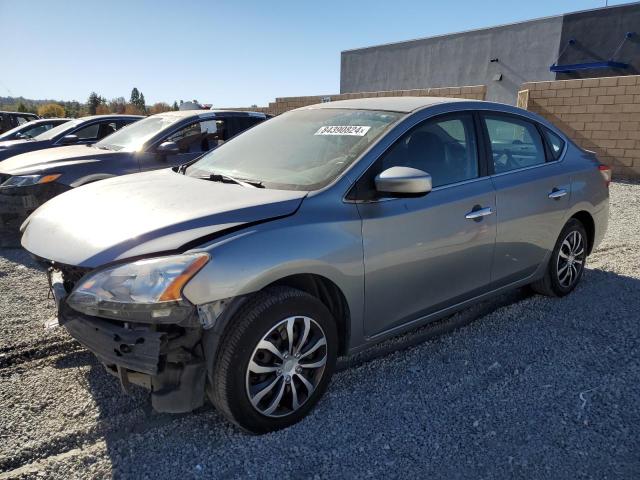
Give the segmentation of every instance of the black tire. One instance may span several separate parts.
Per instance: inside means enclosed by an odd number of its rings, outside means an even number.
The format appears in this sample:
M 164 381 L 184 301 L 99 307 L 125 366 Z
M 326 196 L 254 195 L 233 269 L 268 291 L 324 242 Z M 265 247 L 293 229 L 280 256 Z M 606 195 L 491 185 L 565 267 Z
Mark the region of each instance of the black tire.
M 275 287 L 258 292 L 251 297 L 230 320 L 227 329 L 221 341 L 212 370 L 208 374 L 207 393 L 214 406 L 229 420 L 249 432 L 259 434 L 284 428 L 301 420 L 316 404 L 326 389 L 334 370 L 337 356 L 338 340 L 335 320 L 325 305 L 316 298 L 302 291 L 286 287 Z M 322 355 L 326 355 L 326 363 L 320 373 L 316 374 L 317 384 L 311 395 L 307 395 L 304 401 L 298 409 L 279 417 L 266 416 L 252 405 L 249 395 L 249 363 L 253 358 L 259 342 L 275 327 L 285 320 L 292 317 L 308 317 L 322 328 L 318 331 L 325 334 L 326 346 L 322 347 Z M 291 385 L 285 385 L 284 401 L 287 395 L 291 396 Z M 297 341 L 302 335 L 297 326 Z M 290 377 L 300 378 L 295 374 Z M 280 361 L 273 356 L 274 361 Z
M 562 297 L 570 293 L 577 286 L 581 279 L 584 272 L 588 248 L 588 237 L 585 229 L 583 225 L 579 220 L 572 218 L 566 223 L 557 240 L 550 258 L 543 278 L 531 284 L 532 289 L 537 293 L 548 296 Z M 563 280 L 563 259 L 559 259 L 562 250 L 567 248 L 562 245 L 571 235 L 579 235 L 582 243 L 582 250 L 579 255 L 575 255 L 575 262 L 577 274 L 571 278 L 571 281 Z

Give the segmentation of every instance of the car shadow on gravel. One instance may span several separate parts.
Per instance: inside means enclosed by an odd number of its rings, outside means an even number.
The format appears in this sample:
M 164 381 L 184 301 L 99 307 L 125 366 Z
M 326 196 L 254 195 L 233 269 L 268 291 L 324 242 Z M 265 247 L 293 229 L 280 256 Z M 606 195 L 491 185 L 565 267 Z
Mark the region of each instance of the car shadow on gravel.
M 28 252 L 18 245 L 8 247 L 4 245 L 0 242 L 0 258 L 3 258 L 13 263 L 19 264 L 29 268 L 42 269 L 42 268 Z M 0 237 L 1 240 L 1 234 Z
M 612 375 L 609 367 L 601 366 L 598 356 L 617 343 L 616 335 L 606 322 L 631 298 L 639 298 L 640 280 L 601 270 L 587 270 L 584 281 L 572 295 L 558 300 L 533 295 L 525 288 L 480 304 L 393 340 L 357 356 L 341 359 L 335 381 L 316 410 L 297 426 L 256 439 L 229 425 L 209 404 L 189 414 L 173 415 L 152 412 L 148 392 L 135 386 L 129 396 L 123 394 L 117 382 L 88 350 L 81 350 L 56 360 L 57 369 L 79 369 L 79 379 L 92 394 L 98 413 L 95 439 L 104 441 L 114 477 L 167 476 L 177 475 L 240 478 L 255 475 L 248 452 L 279 457 L 276 463 L 270 462 L 256 475 L 267 477 L 278 474 L 276 465 L 288 465 L 288 471 L 280 471 L 281 478 L 337 475 L 341 471 L 330 466 L 343 461 L 345 472 L 364 467 L 376 476 L 392 470 L 399 476 L 410 471 L 446 477 L 523 475 L 529 478 L 547 474 L 553 465 L 560 478 L 575 468 L 586 469 L 597 477 L 607 463 L 606 455 L 597 451 L 608 437 L 600 423 L 585 446 L 585 431 L 600 407 L 594 402 L 603 384 L 596 379 Z M 573 376 L 574 363 L 585 369 L 583 387 L 565 386 L 563 376 Z M 609 292 L 606 302 L 615 302 L 611 308 L 593 307 L 599 291 Z M 536 379 L 533 373 L 560 359 L 564 362 Z M 616 458 L 610 473 L 628 473 L 627 467 Z M 455 462 L 450 452 L 468 452 L 468 462 Z M 562 445 L 562 453 L 557 456 L 549 450 L 548 444 Z M 578 467 L 576 456 L 591 456 L 583 467 Z M 521 344 L 513 340 L 524 332 L 532 337 Z M 349 441 L 334 446 L 336 432 Z M 620 422 L 630 421 L 628 412 L 613 420 Z M 305 444 L 311 438 L 319 438 L 317 445 Z M 565 398 L 559 388 L 572 389 Z M 283 444 L 294 444 L 298 447 L 282 449 Z M 570 350 L 572 339 L 580 348 Z M 627 352 L 614 358 L 621 362 Z M 408 390 L 404 392 L 398 386 L 404 383 Z M 624 404 L 619 398 L 607 399 Z M 532 312 L 525 320 L 523 312 Z

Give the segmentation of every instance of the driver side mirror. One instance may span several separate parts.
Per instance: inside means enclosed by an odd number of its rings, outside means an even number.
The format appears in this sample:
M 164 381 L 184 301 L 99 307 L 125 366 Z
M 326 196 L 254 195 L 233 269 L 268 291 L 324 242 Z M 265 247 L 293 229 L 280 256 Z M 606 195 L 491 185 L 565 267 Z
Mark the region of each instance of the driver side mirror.
M 77 135 L 71 134 L 67 135 L 62 138 L 61 143 L 64 145 L 69 145 L 74 144 L 78 142 L 79 138 Z
M 432 190 L 432 180 L 430 175 L 424 171 L 413 168 L 396 166 L 383 171 L 375 177 L 376 192 L 394 197 L 417 197 L 424 196 Z
M 176 142 L 170 141 L 166 141 L 162 143 L 155 149 L 157 153 L 166 155 L 179 153 L 179 148 Z

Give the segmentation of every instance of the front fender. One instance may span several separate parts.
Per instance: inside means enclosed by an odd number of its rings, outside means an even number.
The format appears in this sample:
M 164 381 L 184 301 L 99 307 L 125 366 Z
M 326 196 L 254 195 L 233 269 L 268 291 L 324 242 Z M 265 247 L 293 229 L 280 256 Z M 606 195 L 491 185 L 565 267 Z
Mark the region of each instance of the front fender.
M 337 210 L 311 213 L 303 204 L 300 211 L 293 216 L 261 224 L 223 238 L 193 250 L 209 252 L 212 260 L 185 286 L 183 294 L 192 303 L 200 305 L 223 299 L 233 298 L 256 292 L 281 279 L 295 274 L 314 274 L 327 278 L 336 284 L 346 298 L 353 323 L 362 318 L 364 294 L 364 272 L 360 218 L 354 204 L 340 204 Z
M 115 177 L 117 175 L 102 173 L 93 174 L 81 177 L 74 181 L 70 183 L 70 187 L 74 188 L 91 183 L 97 181 Z

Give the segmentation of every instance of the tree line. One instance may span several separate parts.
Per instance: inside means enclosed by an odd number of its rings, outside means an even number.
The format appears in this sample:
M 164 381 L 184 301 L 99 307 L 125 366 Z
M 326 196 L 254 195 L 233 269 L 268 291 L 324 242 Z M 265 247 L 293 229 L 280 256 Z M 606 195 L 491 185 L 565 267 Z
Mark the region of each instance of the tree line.
M 29 100 L 22 97 L 17 98 L 9 97 L 0 97 L 0 110 L 34 113 L 44 118 L 63 117 L 75 118 L 88 115 L 105 114 L 124 114 L 147 115 L 180 109 L 177 100 L 171 105 L 164 102 L 159 102 L 147 106 L 143 93 L 134 86 L 128 101 L 123 97 L 119 97 L 109 100 L 95 92 L 91 92 L 86 103 L 74 101 Z M 180 99 L 180 104 L 184 103 Z

